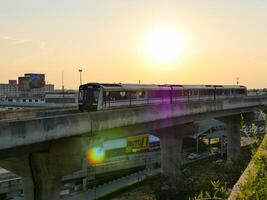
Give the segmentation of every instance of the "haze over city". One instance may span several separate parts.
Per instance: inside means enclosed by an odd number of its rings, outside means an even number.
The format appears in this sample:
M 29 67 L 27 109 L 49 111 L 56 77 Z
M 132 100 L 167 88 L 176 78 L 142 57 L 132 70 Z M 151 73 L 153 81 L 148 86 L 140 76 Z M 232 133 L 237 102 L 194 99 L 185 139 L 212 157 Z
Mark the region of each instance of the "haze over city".
M 94 200 L 98 199 L 121 200 L 199 200 L 209 199 L 248 200 L 254 199 L 267 200 L 267 137 L 266 133 L 267 105 L 267 1 L 259 0 L 58 0 L 0 0 L 0 200 Z
M 267 28 L 267 1 L 252 1 L 244 0 L 232 1 L 228 0 L 224 1 L 161 1 L 157 0 L 135 1 L 113 0 L 108 1 L 82 0 L 47 1 L 33 0 L 24 1 L 18 0 L 0 1 L 0 63 L 1 69 L 0 82 L 6 82 L 10 79 L 15 79 L 21 74 L 29 72 L 46 73 L 46 81 L 56 84 L 57 89 L 61 87 L 61 77 L 64 70 L 64 87 L 77 89 L 79 84 L 79 68 L 83 69 L 83 82 L 125 82 L 138 83 L 139 79 L 143 83 L 220 84 L 236 84 L 236 77 L 240 78 L 240 84 L 245 85 L 249 88 L 264 88 L 267 84 L 266 76 Z M 159 45 L 153 46 L 157 40 Z

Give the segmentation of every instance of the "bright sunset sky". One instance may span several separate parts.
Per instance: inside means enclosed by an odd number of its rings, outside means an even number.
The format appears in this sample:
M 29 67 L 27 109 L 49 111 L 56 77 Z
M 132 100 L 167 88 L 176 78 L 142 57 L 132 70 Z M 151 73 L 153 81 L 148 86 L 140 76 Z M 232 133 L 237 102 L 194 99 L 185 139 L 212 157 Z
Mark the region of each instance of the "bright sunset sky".
M 0 83 L 13 79 L 28 72 L 45 73 L 47 82 L 55 84 L 57 88 L 61 87 L 61 75 L 64 70 L 64 83 L 66 88 L 77 88 L 79 84 L 79 68 L 83 68 L 83 82 L 120 82 L 137 83 L 139 79 L 143 83 L 213 84 L 234 84 L 239 76 L 240 83 L 250 88 L 261 87 L 267 87 L 267 1 L 261 0 L 113 0 L 0 0 Z

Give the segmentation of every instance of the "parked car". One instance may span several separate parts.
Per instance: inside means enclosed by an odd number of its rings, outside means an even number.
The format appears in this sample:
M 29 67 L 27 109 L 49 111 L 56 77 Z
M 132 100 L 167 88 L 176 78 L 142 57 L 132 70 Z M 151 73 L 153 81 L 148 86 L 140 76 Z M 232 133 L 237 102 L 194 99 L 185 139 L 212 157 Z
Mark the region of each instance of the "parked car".
M 200 158 L 200 155 L 196 153 L 191 153 L 186 157 L 190 160 L 194 160 L 195 159 Z

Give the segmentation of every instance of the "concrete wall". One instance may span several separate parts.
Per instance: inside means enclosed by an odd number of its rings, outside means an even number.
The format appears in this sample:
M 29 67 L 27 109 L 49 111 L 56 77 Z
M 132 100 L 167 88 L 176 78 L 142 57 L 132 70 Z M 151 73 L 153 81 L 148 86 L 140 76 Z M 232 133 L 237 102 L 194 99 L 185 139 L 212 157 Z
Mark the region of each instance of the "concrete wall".
M 0 122 L 0 150 L 9 148 L 57 139 L 67 137 L 84 134 L 93 135 L 98 135 L 105 134 L 111 137 L 116 136 L 117 132 L 121 131 L 121 133 L 126 131 L 126 129 L 118 130 L 122 127 L 127 127 L 127 130 L 131 135 L 141 133 L 142 131 L 157 130 L 155 129 L 170 127 L 179 124 L 187 123 L 197 119 L 213 118 L 247 112 L 251 112 L 256 108 L 267 105 L 267 97 L 258 97 L 256 98 L 248 97 L 246 98 L 221 100 L 217 101 L 206 101 L 198 102 L 180 103 L 169 105 L 159 105 L 139 107 L 119 109 L 86 113 L 81 113 L 69 115 L 26 120 L 21 120 L 10 122 Z
M 0 120 L 10 120 L 8 121 L 15 120 L 22 120 L 31 119 L 39 117 L 43 117 L 59 115 L 68 114 L 71 112 L 74 113 L 74 112 L 78 112 L 77 108 L 73 107 L 69 107 L 65 108 L 33 108 L 21 109 L 11 110 L 1 111 L 0 114 Z
M 13 120 L 16 119 L 23 119 L 32 118 L 36 116 L 36 112 L 39 110 L 36 109 L 29 109 L 25 110 L 14 110 L 4 111 L 0 112 L 0 120 L 13 119 Z

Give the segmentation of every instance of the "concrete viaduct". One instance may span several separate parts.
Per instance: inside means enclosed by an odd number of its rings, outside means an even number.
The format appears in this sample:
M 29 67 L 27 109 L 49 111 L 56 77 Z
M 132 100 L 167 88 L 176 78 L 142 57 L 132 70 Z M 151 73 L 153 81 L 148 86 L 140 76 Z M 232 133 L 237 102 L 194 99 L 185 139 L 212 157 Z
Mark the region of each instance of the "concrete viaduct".
M 250 97 L 236 98 L 211 101 L 193 101 L 174 104 L 170 104 L 143 106 L 85 113 L 79 113 L 23 120 L 9 121 L 0 121 L 0 166 L 21 176 L 23 181 L 23 187 L 26 200 L 58 200 L 62 176 L 66 175 L 81 169 L 87 164 L 86 159 L 86 155 L 89 148 L 104 140 L 126 136 L 150 133 L 158 136 L 161 141 L 161 147 L 162 173 L 173 178 L 180 174 L 182 139 L 184 135 L 194 131 L 194 127 L 193 122 L 196 120 L 214 118 L 218 119 L 226 123 L 228 131 L 227 142 L 227 151 L 228 159 L 238 155 L 240 150 L 240 130 L 241 114 L 246 117 L 251 118 L 253 112 L 260 109 L 263 110 L 267 107 L 267 96 L 254 96 Z

